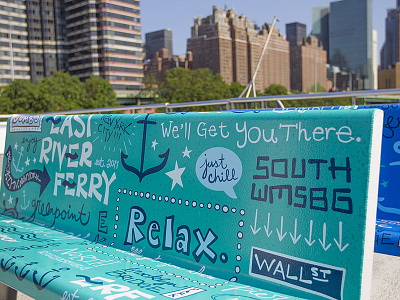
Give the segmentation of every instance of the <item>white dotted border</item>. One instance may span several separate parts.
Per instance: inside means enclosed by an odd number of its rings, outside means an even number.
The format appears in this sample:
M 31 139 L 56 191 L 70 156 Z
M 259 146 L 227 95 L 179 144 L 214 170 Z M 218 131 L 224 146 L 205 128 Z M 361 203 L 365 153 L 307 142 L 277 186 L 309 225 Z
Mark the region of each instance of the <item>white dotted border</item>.
M 165 202 L 169 202 L 172 204 L 184 205 L 187 207 L 197 208 L 195 207 L 213 209 L 220 211 L 227 214 L 230 210 L 232 214 L 237 214 L 237 210 L 234 206 L 230 209 L 226 204 L 221 207 L 220 203 L 213 206 L 209 201 L 207 204 L 201 203 L 198 204 L 196 201 L 182 200 L 180 197 L 177 201 L 174 197 L 170 198 L 166 196 L 152 194 L 148 192 L 127 190 L 126 188 L 118 188 L 118 193 L 129 194 L 130 196 L 134 195 L 136 197 L 151 199 L 154 201 L 158 200 L 160 202 L 164 200 Z M 242 240 L 244 236 L 242 231 L 241 231 L 244 226 L 244 221 L 240 220 L 238 224 L 239 230 L 237 233 L 237 239 Z M 235 273 L 238 274 L 241 272 L 240 266 L 235 266 Z M 239 263 L 242 259 L 241 255 L 236 255 L 236 261 Z M 237 250 L 241 251 L 242 247 L 240 240 L 237 245 Z M 242 217 L 246 213 L 244 209 L 240 209 L 239 213 Z M 119 218 L 118 213 L 115 215 L 115 221 L 118 222 Z M 115 231 L 119 226 L 115 223 L 114 227 Z M 113 236 L 115 239 L 118 235 L 114 232 Z M 121 199 L 118 197 L 116 200 L 118 203 Z M 117 213 L 119 210 L 119 207 L 117 205 L 116 209 Z

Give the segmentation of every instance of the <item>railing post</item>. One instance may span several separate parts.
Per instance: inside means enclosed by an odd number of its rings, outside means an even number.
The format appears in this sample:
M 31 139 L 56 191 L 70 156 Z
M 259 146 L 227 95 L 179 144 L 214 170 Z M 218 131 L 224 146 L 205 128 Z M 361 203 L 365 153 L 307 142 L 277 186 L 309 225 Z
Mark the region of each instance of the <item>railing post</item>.
M 354 96 L 352 96 L 352 106 L 356 106 L 356 97 Z

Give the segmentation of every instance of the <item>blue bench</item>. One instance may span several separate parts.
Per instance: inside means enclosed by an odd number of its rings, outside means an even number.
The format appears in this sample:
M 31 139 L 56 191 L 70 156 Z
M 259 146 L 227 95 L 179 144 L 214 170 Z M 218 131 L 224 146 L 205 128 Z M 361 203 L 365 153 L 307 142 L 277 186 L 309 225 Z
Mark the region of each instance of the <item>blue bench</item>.
M 0 281 L 37 299 L 215 299 L 356 299 L 369 297 L 371 279 L 379 164 L 383 113 L 379 110 L 338 110 L 322 112 L 243 112 L 70 116 L 17 116 L 9 118 L 2 175 L 0 221 Z

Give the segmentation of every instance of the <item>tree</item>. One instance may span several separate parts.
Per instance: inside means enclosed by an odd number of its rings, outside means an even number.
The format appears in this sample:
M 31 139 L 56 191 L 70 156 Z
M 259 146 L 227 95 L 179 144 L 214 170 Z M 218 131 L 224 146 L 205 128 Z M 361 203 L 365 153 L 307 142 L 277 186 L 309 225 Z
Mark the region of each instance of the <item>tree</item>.
M 86 99 L 87 101 L 84 83 L 81 82 L 78 77 L 74 77 L 69 75 L 69 73 L 63 72 L 59 72 L 55 72 L 52 77 L 46 77 L 41 81 L 37 83 L 39 90 L 40 97 L 40 101 L 48 102 L 51 101 L 55 104 L 55 111 L 75 110 L 79 109 L 83 107 Z
M 238 82 L 232 82 L 229 87 L 230 88 L 231 94 L 230 98 L 236 98 L 240 96 L 240 95 L 246 87 L 247 86 L 242 85 Z
M 55 72 L 52 77 L 48 77 L 39 82 L 33 83 L 28 80 L 15 80 L 10 85 L 1 88 L 0 101 L 0 113 L 33 113 L 52 112 L 92 108 L 113 107 L 118 106 L 116 95 L 109 82 L 101 77 L 92 75 L 85 83 L 81 82 L 78 77 L 71 76 L 65 72 Z
M 283 95 L 288 95 L 288 91 L 286 87 L 280 84 L 272 84 L 264 90 L 264 95 L 266 96 Z
M 165 80 L 161 85 L 159 89 L 160 98 L 160 102 L 178 103 L 187 102 L 193 102 L 205 100 L 213 100 L 230 98 L 231 92 L 229 86 L 224 82 L 219 74 L 213 75 L 211 70 L 209 69 L 186 70 L 182 68 L 169 69 L 165 74 Z M 206 107 L 202 108 L 192 108 L 189 110 L 196 110 L 200 109 L 205 110 L 210 110 L 212 107 Z
M 85 101 L 81 104 L 82 108 L 95 108 L 114 107 L 118 106 L 116 94 L 112 88 L 111 84 L 105 79 L 99 76 L 91 75 L 90 79 L 87 79 L 84 85 L 85 87 L 86 97 Z
M 318 81 L 317 84 L 317 88 L 315 92 L 315 84 L 308 88 L 307 89 L 307 93 L 319 92 L 320 93 L 325 93 L 327 92 L 325 88 L 326 87 L 323 87 Z
M 38 90 L 35 84 L 28 80 L 14 80 L 11 84 L 3 88 L 0 97 L 0 109 L 1 113 L 5 114 L 18 113 L 31 113 L 40 112 L 44 108 L 48 109 L 51 105 L 51 103 L 39 101 L 38 102 L 39 96 Z

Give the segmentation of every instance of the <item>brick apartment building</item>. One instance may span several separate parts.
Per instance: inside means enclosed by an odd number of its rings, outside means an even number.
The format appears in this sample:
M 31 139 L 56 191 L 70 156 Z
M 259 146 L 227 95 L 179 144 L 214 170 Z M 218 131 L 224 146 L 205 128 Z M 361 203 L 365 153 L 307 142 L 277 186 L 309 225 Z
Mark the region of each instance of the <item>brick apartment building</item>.
M 144 65 L 144 74 L 152 76 L 158 83 L 162 83 L 164 80 L 164 73 L 168 70 L 176 67 L 180 67 L 186 70 L 191 69 L 192 65 L 192 59 L 193 61 L 192 55 L 190 52 L 185 56 L 176 55 L 171 57 L 167 48 L 163 48 L 153 53 L 153 58 L 146 61 Z
M 310 89 L 315 87 L 315 82 L 319 83 L 322 87 L 327 88 L 327 70 L 326 66 L 327 62 L 327 52 L 323 49 L 319 39 L 313 36 L 309 36 L 301 42 L 293 44 L 290 49 L 290 71 L 291 89 L 303 92 L 314 92 Z
M 209 68 L 215 73 L 220 73 L 225 83 L 238 82 L 246 86 L 251 79 L 260 57 L 266 39 L 271 29 L 270 25 L 264 24 L 261 29 L 243 15 L 238 16 L 234 9 L 218 9 L 214 5 L 212 15 L 205 18 L 194 18 L 194 25 L 191 29 L 191 37 L 187 42 L 187 51 L 193 53 L 193 60 L 192 65 L 193 69 L 204 68 Z M 268 45 L 268 49 L 265 54 L 255 82 L 256 89 L 262 91 L 272 84 L 281 84 L 290 90 L 290 73 L 289 42 L 280 34 L 278 29 L 274 28 Z

